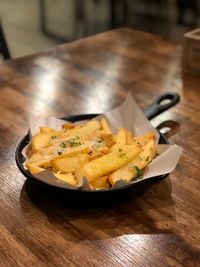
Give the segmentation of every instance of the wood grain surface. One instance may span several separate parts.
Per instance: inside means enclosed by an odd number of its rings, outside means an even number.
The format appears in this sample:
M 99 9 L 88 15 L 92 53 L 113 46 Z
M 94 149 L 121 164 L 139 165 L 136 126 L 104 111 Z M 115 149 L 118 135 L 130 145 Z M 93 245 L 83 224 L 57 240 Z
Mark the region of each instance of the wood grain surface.
M 181 62 L 181 47 L 153 35 L 126 29 L 117 30 L 56 47 L 50 50 L 12 61 L 0 65 L 0 185 L 0 266 L 134 266 L 138 267 L 161 266 L 200 266 L 200 178 L 199 174 L 200 150 L 200 89 L 200 78 L 182 75 L 180 70 Z M 184 147 L 184 152 L 176 169 L 164 180 L 149 187 L 143 194 L 124 200 L 117 200 L 114 204 L 108 203 L 95 207 L 92 202 L 90 206 L 79 205 L 73 206 L 71 199 L 66 199 L 39 184 L 27 180 L 20 172 L 15 164 L 14 153 L 19 140 L 26 134 L 28 127 L 28 119 L 30 115 L 49 116 L 47 115 L 62 116 L 68 114 L 91 113 L 105 112 L 121 104 L 129 91 L 143 109 L 152 102 L 158 94 L 168 91 L 178 92 L 181 97 L 181 103 L 152 120 L 153 125 L 162 128 L 169 140 Z

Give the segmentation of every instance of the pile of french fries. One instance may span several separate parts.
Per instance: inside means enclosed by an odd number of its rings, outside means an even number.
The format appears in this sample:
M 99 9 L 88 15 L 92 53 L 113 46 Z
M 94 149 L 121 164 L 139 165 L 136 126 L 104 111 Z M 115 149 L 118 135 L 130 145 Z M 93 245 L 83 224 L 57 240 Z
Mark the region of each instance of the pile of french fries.
M 80 183 L 83 177 L 87 178 L 91 189 L 97 190 L 102 189 L 109 189 L 119 180 L 124 180 L 129 182 L 143 175 L 144 168 L 156 157 L 155 135 L 153 132 L 149 132 L 143 136 L 136 136 L 131 132 L 124 128 L 120 128 L 117 133 L 113 133 L 106 119 L 103 117 L 98 120 L 94 119 L 81 124 L 69 123 L 64 124 L 59 131 L 48 127 L 40 127 L 40 131 L 32 137 L 30 149 L 28 153 L 28 158 L 25 163 L 26 167 L 33 175 L 41 172 L 50 167 L 56 178 L 76 187 Z

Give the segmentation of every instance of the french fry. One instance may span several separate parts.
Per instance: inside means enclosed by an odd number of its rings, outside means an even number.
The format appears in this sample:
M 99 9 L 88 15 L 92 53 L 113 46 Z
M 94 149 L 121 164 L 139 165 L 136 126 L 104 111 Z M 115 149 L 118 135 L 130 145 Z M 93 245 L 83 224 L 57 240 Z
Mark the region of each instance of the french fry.
M 57 179 L 62 180 L 62 181 L 74 186 L 78 185 L 77 184 L 76 180 L 73 174 L 71 173 L 61 173 L 57 172 L 59 173 L 53 173 Z
M 96 134 L 91 136 L 90 139 L 93 138 L 93 140 L 96 140 L 98 142 L 103 142 L 105 145 L 106 146 L 109 148 L 111 147 L 116 143 L 113 137 L 113 134 L 109 133 L 106 133 L 102 130 L 98 131 L 97 130 Z
M 93 187 L 91 188 L 98 189 L 109 189 L 110 187 L 110 183 L 108 181 L 108 176 L 104 176 L 100 177 L 91 182 L 90 185 Z
M 43 157 L 44 156 L 40 153 L 39 152 L 32 154 L 32 155 L 26 162 L 30 164 L 34 164 L 34 162 L 40 161 Z
M 143 145 L 147 143 L 149 140 L 154 139 L 155 139 L 155 133 L 153 132 L 148 132 L 148 133 L 142 136 L 136 136 L 133 138 L 133 142 L 139 144 Z
M 126 144 L 130 145 L 131 144 L 133 143 L 133 137 L 134 139 L 133 134 L 133 133 L 129 131 L 126 131 Z
M 124 146 L 124 144 L 117 143 L 115 144 L 109 149 L 113 152 L 115 152 L 123 148 L 121 147 Z M 138 146 L 135 142 L 133 145 L 136 146 L 137 145 Z M 126 146 L 127 145 L 125 145 L 125 146 Z
M 53 155 L 53 158 L 51 159 L 58 157 L 65 157 L 66 155 L 71 156 L 73 156 L 79 154 L 84 154 L 89 153 L 90 149 L 90 148 L 89 144 L 85 144 L 74 146 L 71 147 L 71 146 L 64 145 L 63 142 L 57 142 L 59 143 L 54 143 L 54 144 L 48 147 L 42 149 L 38 152 L 44 155 Z
M 68 152 L 64 152 L 64 155 L 72 156 L 80 154 L 85 154 L 89 153 L 90 149 L 89 146 L 85 145 L 81 146 L 78 148 L 78 147 L 76 148 L 71 149 L 73 148 L 71 148 Z
M 103 156 L 104 154 L 101 152 L 97 152 L 99 151 L 92 153 L 90 156 L 90 160 L 93 160 Z
M 43 126 L 41 127 L 40 128 L 40 132 L 46 134 L 52 133 L 56 132 L 55 129 L 49 127 L 45 127 Z
M 117 133 L 114 137 L 114 141 L 115 140 L 117 144 L 126 144 L 126 130 L 124 128 L 120 128 Z
M 82 180 L 83 176 L 87 177 L 88 181 L 90 182 L 94 180 L 99 177 L 106 175 L 112 172 L 125 165 L 134 159 L 140 151 L 139 147 L 136 145 L 121 145 L 121 146 L 118 150 L 91 161 L 86 164 L 75 173 L 78 182 Z
M 44 168 L 39 167 L 32 164 L 27 164 L 27 167 L 29 171 L 33 174 L 36 174 L 41 172 L 45 170 Z
M 69 148 L 60 155 L 59 157 L 62 157 L 60 158 L 67 156 L 71 156 L 69 157 L 74 156 L 80 154 L 86 154 L 90 152 L 90 147 L 87 145 L 81 145 L 77 147 L 73 147 Z
M 70 157 L 75 156 L 79 154 L 86 154 L 90 152 L 90 147 L 87 145 L 82 145 L 74 147 L 70 147 L 63 151 L 61 147 L 54 144 L 54 145 L 51 146 L 46 148 L 41 149 L 39 152 L 35 153 L 31 156 L 27 162 L 28 163 L 32 164 L 39 167 L 48 168 L 52 167 L 52 161 L 55 159 L 64 157 Z
M 100 177 L 91 182 L 90 184 L 92 187 L 93 188 L 98 190 L 99 189 L 109 189 L 110 187 L 110 185 L 108 181 L 108 176 L 103 176 L 101 177 Z
M 119 180 L 131 181 L 132 180 L 141 174 L 142 174 L 142 171 L 141 170 L 145 168 L 148 164 L 149 162 L 155 158 L 156 154 L 156 150 L 155 143 L 153 139 L 150 139 L 143 148 L 142 152 L 132 161 L 126 165 L 124 167 L 120 168 L 111 174 L 108 179 L 111 184 L 113 185 Z
M 100 130 L 100 123 L 96 120 L 90 120 L 92 121 L 88 121 L 88 122 L 81 125 L 76 126 L 74 129 L 70 129 L 65 132 L 64 131 L 63 137 L 68 139 L 73 138 L 77 136 L 81 136 L 90 135 L 94 133 L 96 132 L 94 131 Z
M 61 158 L 57 158 L 52 161 L 52 165 L 57 171 L 66 172 L 75 172 L 76 169 L 81 167 L 82 165 L 86 164 L 89 160 L 88 155 L 86 154 L 79 154 L 79 155 L 68 157 L 70 156 L 66 156 Z
M 90 160 L 93 160 L 94 159 L 102 156 L 109 153 L 110 151 L 110 149 L 108 147 L 104 146 L 99 146 L 101 147 L 93 148 L 92 153 L 90 153 Z
M 71 129 L 76 127 L 77 126 L 73 123 L 68 122 L 68 123 L 63 124 L 62 127 L 64 129 Z
M 111 186 L 108 180 L 106 182 L 101 185 L 101 187 L 97 188 L 99 187 L 95 187 L 95 189 L 102 189 L 106 190 L 110 189 Z
M 51 136 L 48 134 L 43 133 L 39 133 L 35 135 L 32 138 L 32 148 L 33 152 L 36 152 L 40 150 L 40 149 L 45 147 L 51 144 Z
M 104 176 L 100 177 L 92 181 L 91 184 L 95 187 L 101 187 L 103 183 L 104 184 L 108 179 L 108 176 Z
M 82 181 L 83 177 L 86 177 L 85 174 L 83 167 L 80 168 L 75 171 L 75 178 L 78 184 Z
M 39 153 L 34 153 L 28 161 L 27 163 L 27 167 L 29 163 L 30 164 L 38 167 L 48 168 L 52 166 L 51 161 L 54 155 L 45 155 L 45 158 L 44 155 L 38 152 Z
M 104 146 L 100 147 L 95 151 L 101 152 L 103 154 L 107 154 L 111 151 L 110 150 L 108 147 Z
M 112 134 L 112 131 L 107 120 L 103 117 L 102 117 L 100 121 L 100 124 L 103 131 L 108 134 Z

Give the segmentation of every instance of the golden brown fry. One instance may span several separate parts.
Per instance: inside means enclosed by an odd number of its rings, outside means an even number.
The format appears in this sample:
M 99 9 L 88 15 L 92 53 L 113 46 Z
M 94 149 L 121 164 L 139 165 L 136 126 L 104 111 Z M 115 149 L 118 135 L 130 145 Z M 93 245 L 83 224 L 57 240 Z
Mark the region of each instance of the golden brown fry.
M 57 131 L 52 128 L 46 127 L 40 127 L 40 132 L 36 134 L 32 137 L 32 151 L 35 152 L 39 151 L 41 149 L 49 146 L 56 141 L 59 137 L 61 133 L 62 132 Z
M 132 144 L 133 142 L 133 137 L 134 139 L 133 134 L 133 133 L 129 131 L 126 131 L 126 144 Z
M 105 145 L 109 148 L 115 144 L 116 143 L 114 139 L 113 140 L 113 135 L 110 133 L 101 132 L 97 135 L 97 139 L 99 136 L 100 140 L 101 140 L 103 141 Z
M 86 177 L 85 174 L 83 167 L 78 169 L 75 171 L 75 178 L 78 184 L 79 183 L 81 182 L 83 177 Z
M 111 151 L 110 150 L 108 147 L 104 146 L 100 147 L 96 150 L 99 152 L 104 153 L 102 154 L 107 154 Z
M 106 146 L 102 146 L 95 148 L 94 150 L 94 147 L 90 154 L 90 160 L 93 160 L 102 156 L 109 153 L 110 151 L 111 150 L 107 147 Z
M 86 154 L 90 152 L 90 147 L 87 145 L 83 145 L 85 144 L 75 147 L 71 147 L 62 152 L 63 153 L 59 156 L 57 157 L 62 157 L 60 158 L 67 156 L 74 156 L 80 154 Z
M 49 127 L 45 127 L 44 126 L 40 127 L 40 132 L 46 134 L 47 134 L 51 133 L 56 132 L 55 129 Z
M 45 155 L 45 156 L 42 154 L 38 152 L 39 153 L 34 153 L 31 157 L 31 158 L 27 160 L 27 164 L 26 165 L 30 164 L 38 167 L 48 168 L 52 166 L 51 162 L 53 155 Z
M 143 145 L 147 143 L 148 141 L 152 139 L 155 140 L 155 133 L 153 132 L 148 132 L 148 133 L 142 136 L 135 136 L 133 139 L 134 143 L 140 144 Z
M 78 183 L 83 177 L 83 176 L 87 177 L 89 182 L 93 181 L 97 178 L 108 174 L 125 165 L 135 158 L 140 151 L 140 150 L 137 145 L 121 145 L 121 147 L 116 151 L 110 153 L 94 160 L 86 164 L 75 173 Z
M 120 128 L 117 133 L 114 137 L 114 141 L 115 140 L 117 144 L 126 144 L 126 129 L 122 128 Z
M 78 185 L 77 184 L 76 180 L 73 174 L 71 173 L 61 173 L 57 172 L 59 173 L 52 173 L 55 175 L 57 179 L 62 180 L 62 181 L 74 186 Z
M 91 159 L 89 160 L 93 160 L 96 159 L 105 155 L 105 154 L 99 151 L 95 151 L 91 153 L 89 157 Z
M 91 182 L 90 184 L 92 187 L 93 188 L 97 190 L 102 189 L 109 189 L 110 187 L 110 183 L 108 181 L 108 176 L 103 176 L 101 177 L 100 177 Z
M 64 158 L 67 154 L 69 156 L 73 156 L 79 154 L 84 154 L 89 153 L 90 149 L 89 144 L 83 144 L 75 146 L 67 146 L 67 145 L 63 147 L 62 142 L 58 141 L 60 142 L 55 143 L 52 145 L 48 147 L 44 148 L 39 151 L 39 153 L 43 154 L 43 156 L 46 155 L 51 155 L 53 156 L 52 160 L 54 158 L 61 157 L 63 156 Z
M 52 160 L 59 158 L 65 157 L 68 156 L 72 156 L 70 157 L 80 154 L 86 154 L 90 152 L 90 148 L 88 145 L 84 145 L 84 144 L 79 146 L 71 147 L 64 149 L 61 147 L 60 146 L 60 145 L 55 144 L 46 148 L 40 149 L 39 152 L 32 154 L 32 156 L 27 160 L 27 164 L 34 164 L 34 165 L 39 167 L 48 168 L 52 166 Z
M 76 124 L 68 122 L 68 123 L 63 124 L 62 127 L 64 129 L 71 129 L 76 127 Z
M 100 124 L 102 129 L 105 133 L 110 134 L 112 133 L 112 131 L 107 120 L 107 118 L 106 120 L 103 116 L 100 121 Z
M 91 182 L 91 185 L 95 188 L 102 188 L 105 183 L 107 182 L 108 178 L 108 176 L 106 175 L 101 177 L 100 177 Z
M 82 136 L 90 135 L 94 134 L 97 130 L 100 130 L 100 123 L 96 120 L 92 120 L 80 125 L 77 125 L 74 129 L 70 129 L 63 133 L 63 137 L 68 139 L 75 138 L 77 136 L 81 137 Z
M 75 172 L 75 170 L 79 168 L 83 165 L 87 163 L 89 160 L 89 158 L 87 154 L 78 154 L 80 155 L 72 156 L 73 157 L 66 156 L 61 158 L 57 158 L 52 161 L 52 164 L 55 170 L 56 169 L 57 171 L 66 172 Z
M 32 164 L 27 164 L 27 167 L 29 171 L 33 174 L 36 174 L 41 172 L 45 170 L 44 168 L 39 167 Z
M 48 134 L 43 133 L 39 133 L 35 135 L 32 138 L 32 148 L 33 152 L 37 152 L 38 151 L 42 148 L 46 147 L 51 144 L 51 136 Z
M 144 145 L 143 149 L 137 157 L 132 161 L 123 167 L 118 169 L 109 176 L 109 182 L 113 185 L 119 180 L 124 180 L 129 181 L 135 178 L 140 174 L 142 173 L 140 170 L 144 169 L 148 164 L 151 161 L 155 158 L 156 154 L 156 148 L 155 143 L 153 139 L 151 139 Z

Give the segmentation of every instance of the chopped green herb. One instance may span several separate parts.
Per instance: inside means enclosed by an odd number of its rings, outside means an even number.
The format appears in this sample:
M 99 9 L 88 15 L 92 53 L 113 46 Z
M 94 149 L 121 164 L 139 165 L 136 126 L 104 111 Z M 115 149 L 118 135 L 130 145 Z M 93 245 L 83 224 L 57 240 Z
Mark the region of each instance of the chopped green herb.
M 144 171 L 139 168 L 138 166 L 134 166 L 134 170 L 135 169 L 137 173 L 136 178 L 138 178 L 142 176 L 143 176 L 144 172 Z
M 58 155 L 61 155 L 63 153 L 59 151 L 58 150 Z
M 101 140 L 97 140 L 98 143 L 101 143 L 103 141 Z
M 146 159 L 146 161 L 149 161 L 150 156 L 149 155 Z
M 58 136 L 52 136 L 51 139 L 54 140 L 58 138 Z
M 119 157 L 123 157 L 127 155 L 126 154 L 122 149 L 118 149 L 119 155 Z
M 76 146 L 81 145 L 81 142 L 77 142 L 72 140 L 74 139 L 70 140 L 70 146 L 72 147 Z
M 62 148 L 66 148 L 67 147 L 66 143 L 62 142 L 60 145 Z

